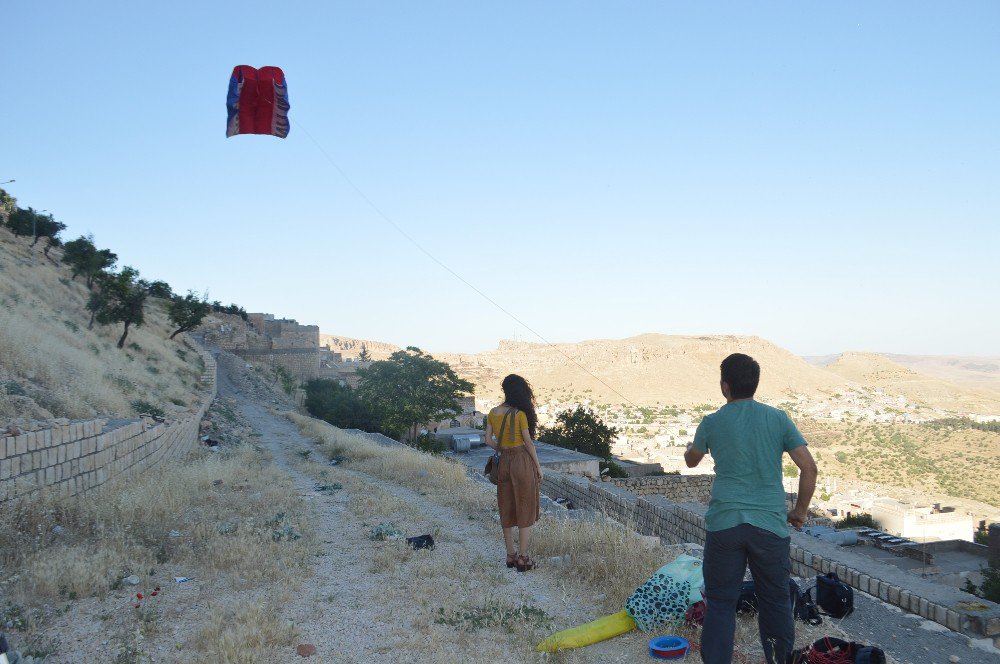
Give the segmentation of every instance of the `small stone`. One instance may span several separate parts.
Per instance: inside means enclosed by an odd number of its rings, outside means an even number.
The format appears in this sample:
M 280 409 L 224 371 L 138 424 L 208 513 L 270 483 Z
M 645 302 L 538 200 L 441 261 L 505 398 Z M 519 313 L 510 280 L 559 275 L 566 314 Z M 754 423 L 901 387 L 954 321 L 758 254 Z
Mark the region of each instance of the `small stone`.
M 316 654 L 317 650 L 315 646 L 311 644 L 301 644 L 297 646 L 296 651 L 299 656 L 305 657 L 309 657 Z
M 213 486 L 220 486 L 224 484 L 224 482 L 222 479 L 218 479 L 213 481 Z
M 132 575 L 123 579 L 123 582 L 129 585 L 135 586 L 140 583 L 140 578 L 136 575 Z
M 16 425 L 12 424 L 7 427 L 5 436 L 13 437 L 21 435 L 21 431 Z
M 955 655 L 951 655 L 950 657 L 949 655 L 949 662 L 954 663 L 956 663 L 960 661 L 959 657 Z
M 61 536 L 65 534 L 65 528 L 59 525 L 55 525 L 51 530 L 52 534 L 56 536 Z

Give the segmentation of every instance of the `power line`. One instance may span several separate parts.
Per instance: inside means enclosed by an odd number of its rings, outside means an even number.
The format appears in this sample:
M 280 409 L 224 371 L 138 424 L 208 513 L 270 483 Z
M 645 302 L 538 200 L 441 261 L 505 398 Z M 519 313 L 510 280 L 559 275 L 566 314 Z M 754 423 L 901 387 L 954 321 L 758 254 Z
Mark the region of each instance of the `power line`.
M 640 408 L 630 399 L 561 350 L 554 344 L 488 295 L 435 256 L 387 215 L 349 176 L 306 128 L 296 120 L 292 122 L 302 131 L 353 190 L 388 224 L 428 258 L 510 318 L 523 327 L 582 371 L 596 380 L 633 407 Z

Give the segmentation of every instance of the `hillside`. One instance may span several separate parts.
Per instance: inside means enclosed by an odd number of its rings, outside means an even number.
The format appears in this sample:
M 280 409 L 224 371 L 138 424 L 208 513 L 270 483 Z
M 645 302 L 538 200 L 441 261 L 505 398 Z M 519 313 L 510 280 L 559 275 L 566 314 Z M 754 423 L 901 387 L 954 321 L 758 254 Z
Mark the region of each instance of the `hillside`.
M 778 400 L 792 392 L 813 396 L 842 390 L 845 380 L 809 364 L 793 354 L 762 338 L 724 335 L 697 336 L 676 336 L 645 334 L 623 340 L 597 340 L 551 346 L 521 342 L 502 341 L 497 350 L 475 355 L 435 354 L 451 364 L 457 372 L 477 385 L 477 394 L 484 396 L 498 393 L 500 381 L 509 372 L 521 373 L 533 383 L 539 398 L 581 396 L 602 403 L 623 403 L 624 398 L 641 405 L 717 403 L 721 397 L 718 384 L 719 362 L 731 352 L 744 352 L 756 358 L 762 365 L 761 396 Z
M 50 251 L 51 258 L 43 256 L 41 242 L 32 257 L 28 239 L 15 237 L 5 228 L 0 228 L 0 349 L 0 423 L 4 428 L 10 420 L 38 420 L 54 418 L 133 417 L 138 413 L 136 406 L 144 402 L 166 412 L 185 410 L 197 403 L 198 381 L 202 369 L 200 357 L 179 338 L 169 342 L 170 325 L 166 315 L 166 301 L 149 297 L 145 308 L 146 324 L 130 330 L 125 348 L 116 348 L 122 325 L 88 327 L 89 313 L 85 307 L 89 293 L 81 278 L 73 282 L 69 269 L 58 265 L 59 249 Z
M 881 353 L 888 359 L 919 373 L 938 378 L 957 385 L 992 390 L 1000 393 L 1000 357 L 941 356 L 903 355 Z
M 396 351 L 401 349 L 397 346 L 383 342 L 359 339 L 337 335 L 325 334 L 320 333 L 320 346 L 328 345 L 334 351 L 339 351 L 346 357 L 356 358 L 361 351 L 362 346 L 366 347 L 373 360 L 384 360 Z
M 826 370 L 855 383 L 881 389 L 890 394 L 902 394 L 912 401 L 951 411 L 964 411 L 987 414 L 1000 414 L 1000 392 L 992 390 L 959 385 L 915 371 L 880 354 L 848 352 L 826 366 Z

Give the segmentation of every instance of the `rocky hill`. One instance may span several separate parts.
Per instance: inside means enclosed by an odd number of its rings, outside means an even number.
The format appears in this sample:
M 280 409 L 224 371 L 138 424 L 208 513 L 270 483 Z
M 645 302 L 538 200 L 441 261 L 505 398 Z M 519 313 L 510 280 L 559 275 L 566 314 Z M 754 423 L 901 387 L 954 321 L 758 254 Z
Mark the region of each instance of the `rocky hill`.
M 320 333 L 320 346 L 329 345 L 332 350 L 341 352 L 346 357 L 357 358 L 363 345 L 367 349 L 373 360 L 382 360 L 387 358 L 394 352 L 401 349 L 397 346 L 383 342 L 359 339 L 338 335 L 324 334 Z
M 853 382 L 869 387 L 879 388 L 890 394 L 902 394 L 912 401 L 945 410 L 989 414 L 1000 414 L 1000 391 L 956 384 L 924 373 L 920 373 L 881 354 L 847 352 L 826 366 L 826 370 Z
M 475 355 L 439 354 L 463 376 L 471 380 L 486 394 L 497 392 L 503 376 L 512 372 L 522 374 L 531 381 L 539 395 L 583 396 L 599 403 L 621 403 L 626 399 L 640 405 L 717 403 L 720 398 L 718 379 L 720 361 L 731 352 L 744 352 L 756 358 L 763 368 L 760 392 L 762 396 L 779 399 L 791 393 L 817 395 L 842 389 L 844 381 L 840 377 L 809 364 L 783 348 L 758 337 L 722 335 L 694 336 L 672 336 L 657 334 L 645 334 L 621 340 L 597 340 L 551 346 L 533 343 L 502 341 L 497 350 Z

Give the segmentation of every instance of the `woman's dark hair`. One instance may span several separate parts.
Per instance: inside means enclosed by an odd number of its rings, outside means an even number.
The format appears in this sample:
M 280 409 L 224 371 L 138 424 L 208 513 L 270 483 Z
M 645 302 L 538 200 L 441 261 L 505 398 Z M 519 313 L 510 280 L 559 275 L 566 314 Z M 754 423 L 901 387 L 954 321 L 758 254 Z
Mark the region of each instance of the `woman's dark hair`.
M 505 397 L 505 403 L 525 413 L 528 420 L 529 432 L 533 440 L 536 436 L 537 416 L 535 409 L 535 401 L 532 389 L 528 382 L 522 377 L 515 374 L 511 374 L 503 379 L 501 386 Z
M 724 359 L 721 365 L 721 380 L 729 385 L 731 398 L 736 399 L 752 398 L 758 386 L 760 377 L 760 365 L 749 356 L 741 353 L 734 353 Z

